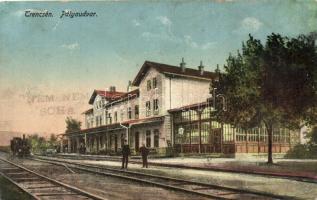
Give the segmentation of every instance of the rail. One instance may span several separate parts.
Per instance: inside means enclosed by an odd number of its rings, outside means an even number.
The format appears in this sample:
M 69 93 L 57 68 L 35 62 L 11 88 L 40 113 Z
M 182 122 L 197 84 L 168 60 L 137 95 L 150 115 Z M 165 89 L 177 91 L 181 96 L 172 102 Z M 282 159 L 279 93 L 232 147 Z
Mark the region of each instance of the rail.
M 78 200 L 83 199 L 87 199 L 102 200 L 106 199 L 101 197 L 78 188 L 61 182 L 40 174 L 8 160 L 0 158 L 0 174 L 15 185 L 24 192 L 36 200 L 47 199 L 47 197 L 54 197 L 57 199 L 63 199 L 63 197 L 71 196 Z
M 82 164 L 54 158 L 49 158 L 37 157 L 33 160 L 50 163 L 50 164 L 61 165 L 67 163 L 68 167 L 75 169 L 84 171 L 99 175 L 110 176 L 125 179 L 147 184 L 164 188 L 178 191 L 215 199 L 291 199 L 291 197 L 286 197 L 278 195 L 262 192 L 252 191 L 244 189 L 239 189 L 233 188 L 212 184 L 203 183 L 199 182 L 181 179 L 164 176 L 150 174 L 123 170 L 101 166 L 97 166 L 89 164 Z

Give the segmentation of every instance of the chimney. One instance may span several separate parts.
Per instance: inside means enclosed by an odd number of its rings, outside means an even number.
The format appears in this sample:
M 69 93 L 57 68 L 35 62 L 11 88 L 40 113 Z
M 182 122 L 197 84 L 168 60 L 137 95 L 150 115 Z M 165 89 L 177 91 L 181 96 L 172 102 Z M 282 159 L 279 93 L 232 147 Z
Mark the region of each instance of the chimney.
M 127 92 L 130 92 L 132 89 L 132 81 L 130 79 L 128 82 Z
M 202 61 L 200 61 L 200 66 L 199 64 L 198 69 L 200 73 L 200 75 L 203 75 L 204 71 L 204 67 Z
M 180 64 L 181 70 L 184 74 L 185 70 L 185 67 L 186 63 L 184 62 L 184 58 L 182 58 L 182 62 Z
M 115 92 L 116 90 L 115 86 L 110 86 L 110 92 Z
M 216 68 L 215 73 L 219 74 L 220 72 L 219 65 L 217 64 Z

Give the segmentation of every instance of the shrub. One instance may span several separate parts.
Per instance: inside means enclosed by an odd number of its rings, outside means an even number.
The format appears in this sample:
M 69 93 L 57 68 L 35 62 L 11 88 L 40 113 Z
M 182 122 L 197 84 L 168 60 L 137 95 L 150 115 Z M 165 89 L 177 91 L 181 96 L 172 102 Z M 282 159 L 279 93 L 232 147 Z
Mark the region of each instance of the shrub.
M 287 153 L 285 157 L 288 158 L 308 158 L 309 156 L 309 148 L 308 150 L 307 145 L 301 144 L 297 144 L 297 145 L 290 149 Z
M 306 144 L 297 144 L 297 145 L 293 147 L 293 148 L 289 150 L 285 156 L 285 158 L 293 158 L 306 159 L 310 159 L 317 158 L 317 147 L 316 145 Z

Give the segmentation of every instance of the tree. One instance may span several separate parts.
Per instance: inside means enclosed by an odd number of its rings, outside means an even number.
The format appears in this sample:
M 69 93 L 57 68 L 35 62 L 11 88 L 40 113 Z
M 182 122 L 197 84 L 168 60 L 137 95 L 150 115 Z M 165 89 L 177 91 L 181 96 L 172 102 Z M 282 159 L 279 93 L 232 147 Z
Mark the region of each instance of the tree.
M 311 131 L 307 134 L 306 138 L 307 138 L 309 143 L 316 145 L 317 145 L 317 127 L 315 126 L 314 126 Z
M 226 97 L 227 111 L 218 110 L 215 114 L 219 120 L 237 126 L 245 128 L 250 128 L 264 125 L 268 133 L 268 163 L 273 163 L 272 154 L 272 148 L 273 128 L 277 126 L 283 126 L 291 129 L 298 128 L 301 123 L 310 124 L 314 124 L 316 119 L 317 99 L 317 57 L 315 41 L 315 34 L 301 35 L 295 38 L 282 37 L 281 35 L 273 33 L 267 37 L 266 44 L 262 45 L 260 40 L 255 39 L 250 35 L 246 43 L 242 43 L 242 53 L 238 51 L 237 55 L 228 55 L 227 63 L 224 67 L 225 73 L 219 73 L 219 79 L 212 82 L 212 87 L 217 88 L 216 92 L 222 94 Z
M 48 145 L 44 137 L 40 136 L 39 135 L 35 133 L 36 134 L 29 135 L 28 137 L 28 141 L 31 147 L 31 151 L 34 153 L 42 153 L 48 146 Z
M 314 126 L 311 131 L 307 134 L 306 138 L 308 139 L 307 145 L 306 145 L 308 148 L 309 154 L 310 152 L 310 157 L 312 158 L 316 158 L 317 156 L 317 126 Z
M 57 136 L 55 134 L 51 134 L 49 140 L 48 141 L 50 148 L 52 148 L 58 145 Z
M 294 158 L 299 159 L 297 158 L 312 159 L 316 159 L 317 157 L 317 127 L 316 126 L 312 127 L 311 128 L 311 129 L 304 138 L 308 140 L 302 144 L 299 144 L 295 145 L 290 151 L 289 150 L 285 156 L 288 158 Z
M 66 129 L 65 133 L 75 132 L 76 131 L 80 131 L 81 129 L 81 122 L 77 120 L 70 117 L 67 117 L 65 121 L 66 123 Z

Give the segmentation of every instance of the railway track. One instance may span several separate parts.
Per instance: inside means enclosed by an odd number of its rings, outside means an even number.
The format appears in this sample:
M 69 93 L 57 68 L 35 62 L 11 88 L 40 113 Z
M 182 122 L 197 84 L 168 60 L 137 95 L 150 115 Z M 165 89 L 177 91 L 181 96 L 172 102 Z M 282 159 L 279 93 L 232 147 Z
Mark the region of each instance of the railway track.
M 259 192 L 251 191 L 243 189 L 238 189 L 221 186 L 217 185 L 198 182 L 175 178 L 144 173 L 122 170 L 101 166 L 97 166 L 89 164 L 82 164 L 69 161 L 52 158 L 36 157 L 32 159 L 39 161 L 57 165 L 65 166 L 65 164 L 70 168 L 84 171 L 99 175 L 110 176 L 138 182 L 143 183 L 149 185 L 156 186 L 164 188 L 187 193 L 204 197 L 215 199 L 281 199 L 292 199 L 289 197 L 280 196 L 263 192 Z
M 49 200 L 53 199 L 64 200 L 86 200 L 90 199 L 99 200 L 103 200 L 104 198 L 95 195 L 72 186 L 55 180 L 30 170 L 22 166 L 5 159 L 0 158 L 0 174 L 30 196 L 32 198 L 38 200 Z
M 298 181 L 302 182 L 313 183 L 317 183 L 317 182 L 316 178 L 307 177 L 303 176 L 291 175 L 282 175 L 271 173 L 260 172 L 248 171 L 238 171 L 229 169 L 211 168 L 205 168 L 192 166 L 180 165 L 172 165 L 161 163 L 154 163 L 156 162 L 150 163 L 149 161 L 149 165 L 154 166 L 168 167 L 184 169 L 190 169 L 206 171 L 215 171 L 233 173 L 246 174 L 248 175 L 253 174 L 257 176 L 268 177 L 285 179 Z M 93 158 L 93 160 L 102 161 L 106 161 L 121 162 L 121 158 L 108 156 L 110 157 L 89 156 L 89 158 L 85 156 L 81 155 L 74 156 L 66 155 L 55 155 L 54 157 L 65 159 L 81 160 Z M 130 158 L 129 163 L 136 164 L 142 164 L 142 161 L 135 159 L 131 159 Z

